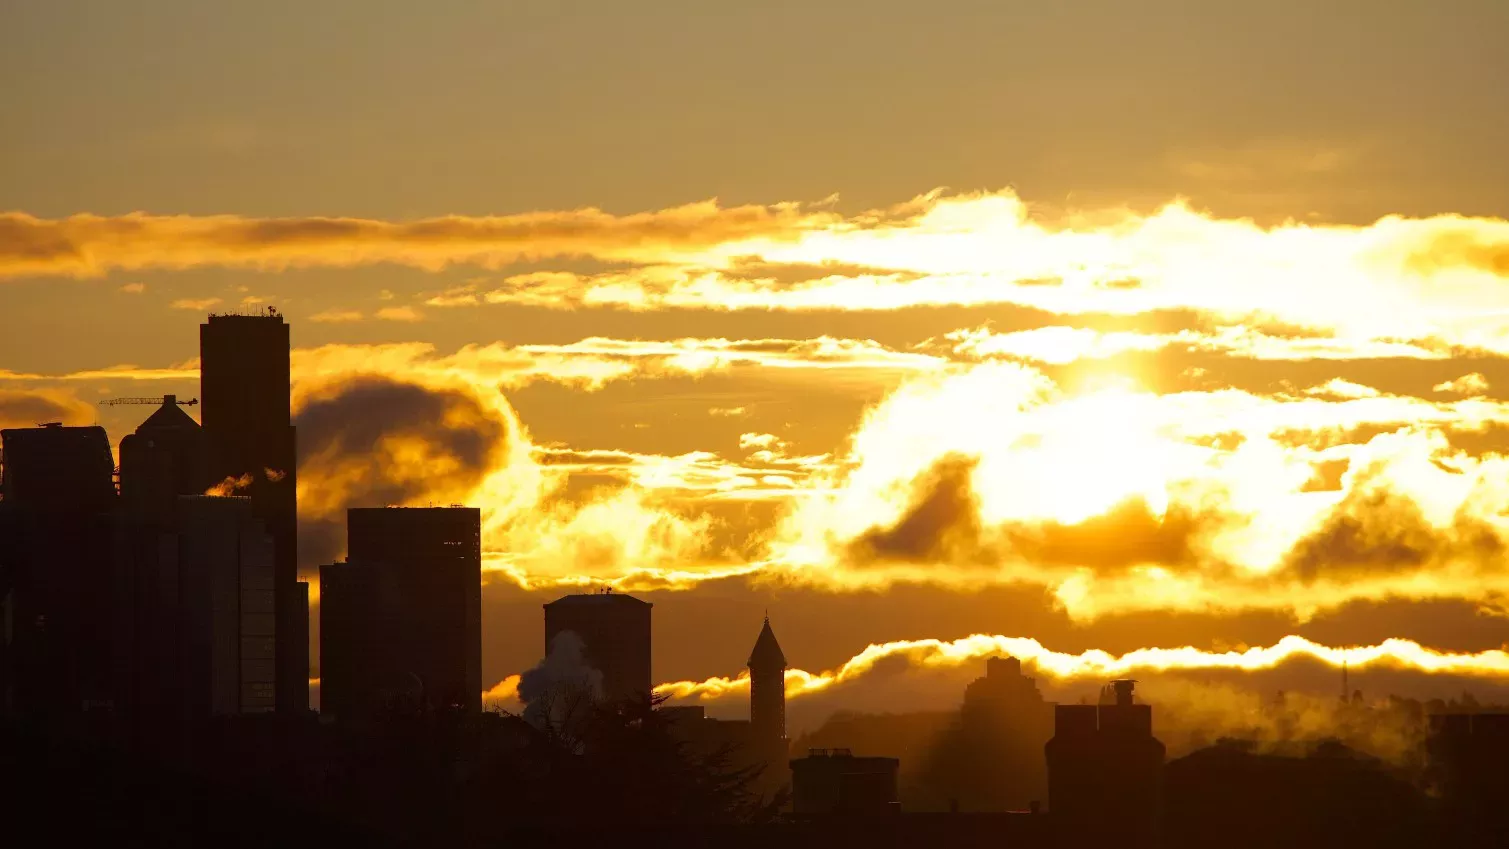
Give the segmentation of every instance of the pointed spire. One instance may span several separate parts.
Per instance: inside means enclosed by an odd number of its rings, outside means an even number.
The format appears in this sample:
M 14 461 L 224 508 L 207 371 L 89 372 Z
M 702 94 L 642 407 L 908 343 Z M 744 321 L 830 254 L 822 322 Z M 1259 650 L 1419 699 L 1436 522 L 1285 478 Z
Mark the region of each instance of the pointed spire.
M 751 670 L 760 669 L 768 669 L 783 670 L 787 668 L 787 662 L 771 627 L 767 610 L 762 628 L 747 664 Z

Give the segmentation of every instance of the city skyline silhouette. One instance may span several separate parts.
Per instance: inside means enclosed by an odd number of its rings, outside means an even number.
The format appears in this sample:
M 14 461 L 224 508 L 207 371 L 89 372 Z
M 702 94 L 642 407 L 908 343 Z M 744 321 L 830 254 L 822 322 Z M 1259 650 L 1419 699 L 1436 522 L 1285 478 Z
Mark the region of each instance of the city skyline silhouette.
M 279 839 L 486 847 L 622 826 L 638 838 L 722 845 L 1211 845 L 1492 845 L 1509 831 L 1497 758 L 1509 745 L 1509 258 L 1508 6 L 1495 0 L 1412 5 L 1153 2 L 710 4 L 438 0 L 425 6 L 59 2 L 0 9 L 0 72 L 13 83 L 13 131 L 0 134 L 0 735 L 0 773 L 32 823 L 73 781 L 95 843 L 282 846 Z

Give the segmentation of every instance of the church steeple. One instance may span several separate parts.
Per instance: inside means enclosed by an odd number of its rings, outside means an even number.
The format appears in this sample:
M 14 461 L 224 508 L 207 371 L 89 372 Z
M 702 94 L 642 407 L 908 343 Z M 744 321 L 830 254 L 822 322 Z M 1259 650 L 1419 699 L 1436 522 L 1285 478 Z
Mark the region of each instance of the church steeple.
M 768 740 L 784 739 L 785 734 L 784 707 L 785 698 L 784 683 L 787 662 L 772 629 L 767 615 L 748 662 L 751 680 L 751 727 L 757 737 Z

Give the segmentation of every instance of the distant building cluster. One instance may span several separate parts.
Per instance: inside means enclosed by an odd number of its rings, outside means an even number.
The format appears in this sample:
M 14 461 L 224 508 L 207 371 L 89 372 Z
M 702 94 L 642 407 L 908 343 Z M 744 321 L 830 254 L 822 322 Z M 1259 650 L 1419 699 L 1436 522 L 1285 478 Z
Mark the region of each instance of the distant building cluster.
M 275 311 L 254 315 L 212 315 L 200 328 L 202 425 L 181 410 L 199 399 L 117 399 L 117 403 L 151 403 L 158 407 L 121 443 L 117 470 L 105 429 L 48 423 L 0 431 L 0 602 L 5 626 L 0 648 L 0 711 L 17 716 L 54 716 L 106 711 L 120 716 L 182 719 L 261 712 L 304 713 L 308 708 L 308 584 L 297 580 L 295 429 L 290 418 L 288 325 Z

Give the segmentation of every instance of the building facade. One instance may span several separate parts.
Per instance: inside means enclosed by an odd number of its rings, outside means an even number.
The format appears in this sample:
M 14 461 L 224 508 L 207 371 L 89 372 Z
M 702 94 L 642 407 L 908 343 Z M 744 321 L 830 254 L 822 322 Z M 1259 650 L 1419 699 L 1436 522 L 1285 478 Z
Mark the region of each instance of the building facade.
M 1131 848 L 1160 846 L 1165 746 L 1152 735 L 1152 706 L 1135 702 L 1133 681 L 1115 681 L 1109 688 L 1101 705 L 1056 705 L 1054 737 L 1045 746 L 1048 774 L 1049 812 L 1059 839 L 1067 845 L 1116 845 Z
M 247 497 L 180 496 L 178 544 L 176 548 L 181 625 L 178 648 L 181 666 L 178 684 L 189 717 L 218 716 L 270 712 L 276 707 L 276 622 L 274 598 L 275 547 Z
M 202 423 L 208 451 L 208 477 L 213 483 L 223 482 L 250 497 L 255 515 L 262 520 L 274 544 L 274 588 L 277 623 L 278 706 L 281 711 L 299 713 L 308 710 L 308 645 L 296 643 L 300 634 L 307 634 L 307 588 L 299 588 L 297 573 L 297 495 L 296 436 L 291 415 L 289 325 L 271 308 L 257 315 L 211 315 L 200 329 Z
M 401 701 L 432 709 L 481 710 L 480 512 L 477 508 L 445 507 L 441 508 L 354 508 L 348 511 L 348 560 L 321 567 L 321 709 L 337 717 L 366 714 Z
M 0 456 L 4 456 L 0 484 L 0 657 L 0 710 L 33 715 L 69 713 L 113 706 L 111 514 L 116 502 L 113 458 L 104 428 L 49 425 L 0 431 Z
M 545 652 L 548 657 L 556 635 L 566 631 L 574 632 L 582 641 L 585 664 L 602 674 L 602 697 L 607 700 L 620 700 L 649 696 L 653 687 L 651 664 L 652 636 L 651 618 L 652 604 L 620 593 L 598 593 L 568 595 L 545 605 Z

